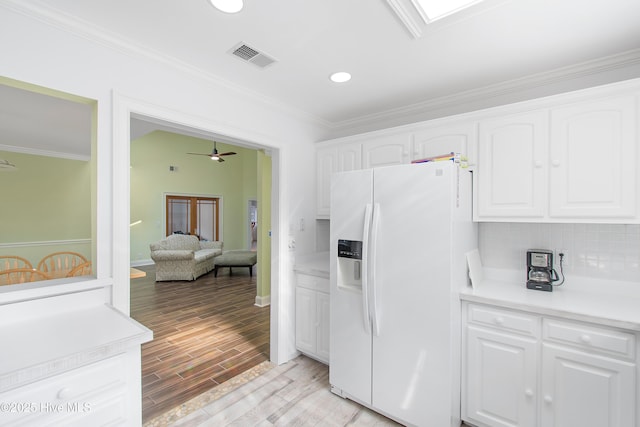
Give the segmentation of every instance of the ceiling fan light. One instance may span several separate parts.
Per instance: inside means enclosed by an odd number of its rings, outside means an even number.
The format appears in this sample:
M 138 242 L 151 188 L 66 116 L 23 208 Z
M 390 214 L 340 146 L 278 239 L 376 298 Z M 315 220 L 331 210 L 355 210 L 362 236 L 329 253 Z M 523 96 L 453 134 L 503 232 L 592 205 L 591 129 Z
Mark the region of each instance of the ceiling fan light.
M 0 170 L 6 171 L 10 171 L 15 170 L 17 169 L 15 165 L 4 159 L 0 159 Z
M 212 5 L 219 10 L 226 13 L 236 13 L 242 10 L 243 6 L 243 0 L 208 0 Z
M 217 161 L 218 159 L 219 161 L 219 156 L 217 155 L 212 155 L 210 156 L 211 160 Z

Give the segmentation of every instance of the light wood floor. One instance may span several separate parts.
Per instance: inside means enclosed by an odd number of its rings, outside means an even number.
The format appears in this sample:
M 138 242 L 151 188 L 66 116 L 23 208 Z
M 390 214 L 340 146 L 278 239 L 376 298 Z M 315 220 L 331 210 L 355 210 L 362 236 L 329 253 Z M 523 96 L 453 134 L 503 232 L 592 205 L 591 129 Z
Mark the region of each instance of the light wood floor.
M 301 355 L 292 361 L 273 368 L 256 378 L 203 405 L 182 418 L 169 422 L 165 425 L 179 427 L 244 426 L 398 426 L 401 425 L 356 403 L 337 396 L 330 392 L 327 366 Z
M 255 306 L 256 286 L 255 271 L 252 278 L 246 268 L 235 268 L 231 277 L 228 269 L 221 270 L 216 279 L 212 272 L 193 281 L 155 282 L 155 266 L 137 267 L 147 273 L 146 277 L 131 280 L 131 316 L 154 332 L 154 340 L 142 345 L 142 406 L 144 422 L 176 407 L 249 369 L 269 359 L 269 307 L 260 308 Z

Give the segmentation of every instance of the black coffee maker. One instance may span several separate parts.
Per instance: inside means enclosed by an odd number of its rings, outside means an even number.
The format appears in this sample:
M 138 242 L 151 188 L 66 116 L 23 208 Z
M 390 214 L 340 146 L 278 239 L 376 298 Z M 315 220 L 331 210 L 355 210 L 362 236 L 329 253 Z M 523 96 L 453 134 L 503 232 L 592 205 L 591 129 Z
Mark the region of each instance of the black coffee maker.
M 559 279 L 557 274 L 553 267 L 553 252 L 548 250 L 536 249 L 527 250 L 527 280 L 526 284 L 528 289 L 531 289 L 545 291 L 553 291 L 553 282 L 558 281 Z

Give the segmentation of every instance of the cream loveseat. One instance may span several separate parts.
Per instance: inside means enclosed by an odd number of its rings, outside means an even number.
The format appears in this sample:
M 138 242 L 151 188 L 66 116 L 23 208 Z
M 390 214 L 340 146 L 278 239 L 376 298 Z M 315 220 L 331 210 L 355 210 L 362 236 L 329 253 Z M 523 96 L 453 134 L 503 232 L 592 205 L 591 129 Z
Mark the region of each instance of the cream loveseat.
M 194 280 L 198 277 L 213 270 L 215 266 L 215 257 L 222 253 L 223 241 L 200 241 L 197 236 L 190 235 L 174 234 L 158 242 L 150 244 L 151 256 L 156 265 L 156 281 L 190 280 Z

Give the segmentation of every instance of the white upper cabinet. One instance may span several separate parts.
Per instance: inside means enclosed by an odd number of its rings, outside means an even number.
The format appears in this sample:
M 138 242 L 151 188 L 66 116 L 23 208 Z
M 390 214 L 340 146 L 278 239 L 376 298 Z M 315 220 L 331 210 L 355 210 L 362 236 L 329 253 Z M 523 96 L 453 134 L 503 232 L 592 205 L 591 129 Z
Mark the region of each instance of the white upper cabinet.
M 547 174 L 548 120 L 545 110 L 523 114 L 501 117 L 480 122 L 479 129 L 478 160 L 476 171 L 475 215 L 479 218 L 523 218 L 537 220 L 543 217 L 545 213 Z
M 329 190 L 331 173 L 343 170 L 362 169 L 411 163 L 412 161 L 454 152 L 466 157 L 474 175 L 474 221 L 574 223 L 613 223 L 640 224 L 640 79 L 628 81 L 494 108 L 335 140 L 318 148 L 318 218 L 329 218 Z
M 554 184 L 550 188 L 550 217 L 565 218 L 634 218 L 636 214 L 638 192 L 636 175 L 637 153 L 637 122 L 636 101 L 634 96 L 624 96 L 558 108 L 551 110 L 550 180 Z
M 363 144 L 363 168 L 366 169 L 384 166 L 398 165 L 403 164 L 410 163 L 410 155 L 411 133 L 407 132 L 401 134 L 384 136 L 367 139 Z
M 331 175 L 334 173 L 361 169 L 362 162 L 361 143 L 357 142 L 335 146 L 324 147 L 318 148 L 316 156 L 317 170 L 317 218 L 329 218 L 330 210 L 330 195 Z
M 488 119 L 480 122 L 478 144 L 478 165 L 476 173 L 474 200 L 475 205 L 474 218 L 479 221 L 585 222 L 600 223 L 637 223 L 640 219 L 638 208 L 639 179 L 638 174 L 638 111 L 636 94 L 583 100 L 569 104 L 557 102 L 555 106 L 537 111 Z
M 470 163 L 474 163 L 476 160 L 474 149 L 477 136 L 475 120 L 455 125 L 450 125 L 433 127 L 415 132 L 413 138 L 411 157 L 411 161 L 437 156 L 451 152 L 458 153 L 467 157 Z

